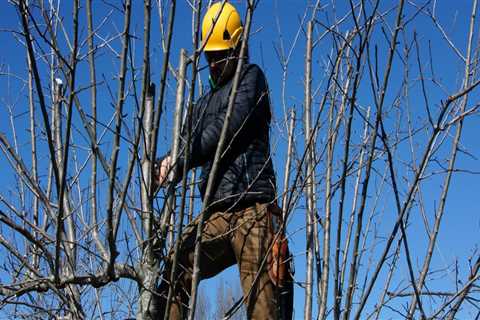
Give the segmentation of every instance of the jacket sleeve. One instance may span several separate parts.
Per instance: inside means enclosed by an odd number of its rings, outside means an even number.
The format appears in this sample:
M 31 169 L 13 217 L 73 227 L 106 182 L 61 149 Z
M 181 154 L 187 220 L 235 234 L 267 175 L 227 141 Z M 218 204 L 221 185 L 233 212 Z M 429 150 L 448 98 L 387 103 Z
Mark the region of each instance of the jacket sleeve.
M 179 150 L 177 161 L 173 164 L 176 166 L 176 175 L 174 178 L 174 184 L 178 183 L 182 179 L 183 175 L 184 165 L 186 157 L 185 156 L 187 137 L 187 132 L 188 128 L 187 119 L 185 119 L 180 133 Z M 198 126 L 200 117 L 200 108 L 194 108 L 192 114 L 192 141 L 194 141 L 196 136 L 199 130 Z M 195 153 L 190 152 L 189 161 L 189 165 L 188 169 L 199 166 L 198 159 L 194 158 L 193 155 Z M 171 148 L 168 152 L 159 158 L 156 159 L 155 164 L 156 166 L 160 166 L 162 160 L 168 156 L 170 156 L 172 152 Z M 201 100 L 196 103 L 198 105 L 202 105 Z M 203 99 L 203 97 L 199 99 Z
M 250 117 L 255 117 L 260 111 L 256 107 L 263 94 L 267 94 L 267 85 L 263 74 L 257 65 L 248 65 L 241 77 L 237 92 L 228 128 L 227 127 L 226 138 L 224 148 L 228 147 L 234 137 L 241 130 L 248 130 L 252 121 L 248 121 Z M 218 113 L 214 120 L 205 126 L 202 131 L 196 133 L 193 141 L 192 158 L 196 160 L 192 162 L 200 165 L 209 160 L 213 159 L 218 144 L 225 119 L 228 106 L 226 104 Z

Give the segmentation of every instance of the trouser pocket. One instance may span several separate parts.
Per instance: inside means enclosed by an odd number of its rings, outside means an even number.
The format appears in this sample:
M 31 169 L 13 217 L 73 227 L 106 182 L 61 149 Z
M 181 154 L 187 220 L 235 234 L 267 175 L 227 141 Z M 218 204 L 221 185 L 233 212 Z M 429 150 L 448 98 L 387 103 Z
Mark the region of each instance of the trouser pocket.
M 268 259 L 268 272 L 270 279 L 275 286 L 279 287 L 283 287 L 286 281 L 291 281 L 291 273 L 293 269 L 291 266 L 292 262 L 292 258 L 289 251 L 287 238 L 285 237 L 284 228 L 282 225 L 281 209 L 275 205 L 270 205 L 267 210 L 268 222 L 271 234 L 272 243 Z

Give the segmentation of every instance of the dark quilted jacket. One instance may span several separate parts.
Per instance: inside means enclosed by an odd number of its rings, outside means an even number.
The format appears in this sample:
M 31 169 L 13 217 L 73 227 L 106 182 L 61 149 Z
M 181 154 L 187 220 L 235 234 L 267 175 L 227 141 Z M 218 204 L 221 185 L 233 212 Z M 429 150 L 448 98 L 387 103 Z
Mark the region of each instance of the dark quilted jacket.
M 267 83 L 264 74 L 258 66 L 253 64 L 247 64 L 243 69 L 227 134 L 226 144 L 228 148 L 221 159 L 210 203 L 212 210 L 226 210 L 233 207 L 242 208 L 257 202 L 269 202 L 275 199 L 276 191 L 275 175 L 270 155 L 269 138 L 269 126 L 271 118 L 270 103 Z M 199 188 L 203 200 L 208 178 L 226 114 L 229 97 L 233 83 L 233 79 L 224 85 L 207 93 L 197 101 L 192 119 L 193 135 L 189 167 L 202 167 Z

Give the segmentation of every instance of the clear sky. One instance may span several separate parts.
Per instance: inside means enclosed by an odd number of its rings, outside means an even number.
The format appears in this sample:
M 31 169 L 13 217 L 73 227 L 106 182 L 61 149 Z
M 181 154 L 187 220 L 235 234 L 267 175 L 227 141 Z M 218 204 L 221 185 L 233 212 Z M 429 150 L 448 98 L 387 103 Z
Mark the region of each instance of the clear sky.
M 282 189 L 285 158 L 284 102 L 287 108 L 296 107 L 299 124 L 302 116 L 305 39 L 305 24 L 298 30 L 305 13 L 310 17 L 313 1 L 281 0 L 261 0 L 254 15 L 250 48 L 251 62 L 260 65 L 265 72 L 270 86 L 274 117 L 272 128 L 272 149 L 278 176 L 278 186 Z M 417 9 L 427 1 L 412 1 L 406 5 L 404 19 L 411 20 L 399 37 L 398 53 L 394 59 L 390 86 L 386 96 L 386 105 L 391 109 L 399 92 L 405 65 L 409 66 L 412 74 L 409 99 L 400 101 L 399 110 L 408 106 L 418 124 L 425 120 L 425 107 L 418 79 L 418 66 L 414 52 L 406 63 L 400 58 L 405 44 L 411 45 L 415 31 L 420 45 L 421 63 L 429 77 L 435 77 L 436 83 L 428 83 L 428 97 L 433 110 L 460 89 L 463 76 L 463 65 L 432 20 L 423 13 L 416 14 Z M 462 279 L 468 274 L 468 258 L 478 244 L 480 221 L 478 213 L 479 167 L 479 151 L 480 118 L 476 114 L 466 120 L 461 143 L 462 149 L 456 167 L 470 172 L 460 172 L 454 176 L 441 229 L 432 270 L 452 269 L 457 258 Z M 20 30 L 20 20 L 13 6 L 5 1 L 0 10 L 0 108 L 0 131 L 12 139 L 9 110 L 13 110 L 22 152 L 27 158 L 28 150 L 28 116 L 24 112 L 28 110 L 26 84 L 26 52 L 21 43 L 21 36 L 11 32 Z M 427 3 L 425 8 L 436 11 L 439 23 L 453 44 L 457 46 L 460 53 L 465 56 L 470 13 L 472 1 L 460 0 Z M 100 118 L 107 122 L 112 113 L 111 94 L 116 97 L 116 74 L 118 70 L 118 59 L 112 58 L 112 53 L 120 52 L 121 42 L 115 39 L 99 52 L 97 75 L 104 82 L 99 89 Z M 192 12 L 187 0 L 178 0 L 171 57 L 173 66 L 177 68 L 180 47 L 192 53 L 191 20 Z M 121 1 L 94 1 L 94 24 L 103 23 L 96 40 L 97 44 L 117 34 L 122 28 L 123 20 L 116 7 Z M 301 282 L 305 280 L 305 232 L 300 228 L 304 223 L 304 200 L 301 199 L 288 227 L 292 250 L 295 255 L 296 279 Z M 318 110 L 326 80 L 326 66 L 333 47 L 331 37 L 320 38 L 313 52 L 313 88 L 320 88 L 314 99 L 314 112 Z M 420 210 L 416 207 L 412 212 L 409 236 L 416 273 L 421 268 L 426 247 L 426 241 Z M 317 40 L 336 17 L 343 17 L 350 9 L 347 1 L 321 1 L 322 8 L 316 16 L 319 23 L 315 30 Z M 155 4 L 152 16 L 151 57 L 153 81 L 158 84 L 162 61 L 160 42 L 158 12 Z M 387 235 L 392 228 L 396 214 L 392 198 L 385 197 L 376 212 L 380 217 L 373 229 L 380 235 Z M 142 1 L 135 0 L 131 28 L 135 36 L 133 51 L 138 68 L 142 57 L 143 12 Z M 160 154 L 169 149 L 175 82 L 170 77 L 160 144 Z M 425 183 L 423 191 L 427 215 L 431 221 L 438 204 L 443 178 L 439 176 Z M 388 46 L 379 26 L 372 37 L 371 47 L 379 49 L 378 64 L 383 75 Z M 278 56 L 282 49 L 286 53 L 291 52 L 284 101 L 281 95 L 282 71 Z M 361 107 L 374 107 L 366 71 L 357 100 Z M 201 288 L 216 288 L 219 281 L 237 282 L 237 270 L 232 268 L 215 279 L 204 281 Z M 380 11 L 385 13 L 384 20 L 390 27 L 394 25 L 397 1 L 381 1 Z M 398 173 L 408 178 L 400 181 L 401 199 L 405 197 L 412 175 L 399 160 Z M 304 293 L 301 287 L 296 285 L 295 296 L 296 318 L 301 319 L 303 315 Z M 65 33 L 71 34 L 70 1 L 62 1 L 60 5 L 64 17 Z M 3 170 L 6 183 L 0 187 L 0 194 L 5 196 L 14 190 L 11 185 L 14 179 L 11 169 Z M 439 290 L 456 288 L 454 276 L 432 281 L 433 286 Z M 85 59 L 80 65 L 78 80 L 79 86 L 88 86 L 87 63 Z M 402 143 L 398 149 L 398 159 L 409 161 L 408 145 Z M 415 136 L 414 144 L 422 151 L 429 133 Z M 391 115 L 386 124 L 389 129 L 394 127 L 397 113 L 404 122 L 406 115 L 400 111 Z M 86 41 L 85 14 L 82 10 L 80 35 L 81 41 Z M 303 147 L 303 129 L 299 126 L 296 131 L 300 154 Z M 405 259 L 401 258 L 400 267 L 402 279 L 408 279 Z M 352 28 L 352 20 L 348 19 L 338 28 L 343 33 Z M 359 121 L 353 129 L 358 142 L 364 124 Z M 440 149 L 439 154 L 443 155 L 450 150 L 451 136 Z M 474 92 L 470 98 L 469 108 L 478 104 L 478 93 Z M 244 1 L 232 1 L 244 16 L 245 12 Z M 445 163 L 432 165 L 427 172 L 433 173 L 441 169 Z M 134 108 L 131 99 L 124 112 L 132 115 Z M 5 157 L 0 155 L 0 168 L 7 168 Z M 88 92 L 83 92 L 80 96 L 83 101 L 88 101 Z M 201 78 L 206 85 L 207 73 L 203 70 Z M 320 202 L 318 209 L 321 217 L 324 204 Z M 324 141 L 326 137 L 319 137 L 319 149 Z M 87 49 L 85 44 L 79 52 L 84 55 Z M 323 175 L 324 168 L 320 163 L 319 174 Z M 477 30 L 474 38 L 477 45 L 479 36 Z M 371 183 L 379 183 L 379 174 Z M 325 192 L 320 182 L 318 192 Z M 395 314 L 386 312 L 387 316 L 395 318 Z M 376 303 L 373 297 L 370 308 Z M 61 45 L 64 50 L 66 45 L 64 40 Z M 203 57 L 200 65 L 206 65 Z M 367 212 L 373 207 L 370 202 Z M 388 186 L 384 192 L 392 191 Z M 384 284 L 380 280 L 378 288 Z M 407 282 L 399 282 L 400 287 Z M 406 304 L 410 299 L 401 302 Z

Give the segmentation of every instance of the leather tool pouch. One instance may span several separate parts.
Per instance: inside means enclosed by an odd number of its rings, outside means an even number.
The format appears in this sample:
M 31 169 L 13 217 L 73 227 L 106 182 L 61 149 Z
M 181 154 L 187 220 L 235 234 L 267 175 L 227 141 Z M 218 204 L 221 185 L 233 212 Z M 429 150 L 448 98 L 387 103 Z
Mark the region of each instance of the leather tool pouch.
M 268 206 L 268 215 L 271 235 L 273 243 L 272 248 L 269 252 L 268 263 L 268 273 L 271 280 L 276 287 L 283 287 L 286 281 L 291 280 L 291 267 L 290 265 L 292 261 L 289 251 L 287 238 L 285 236 L 283 228 L 281 228 L 282 222 L 282 210 L 277 205 L 273 204 Z

